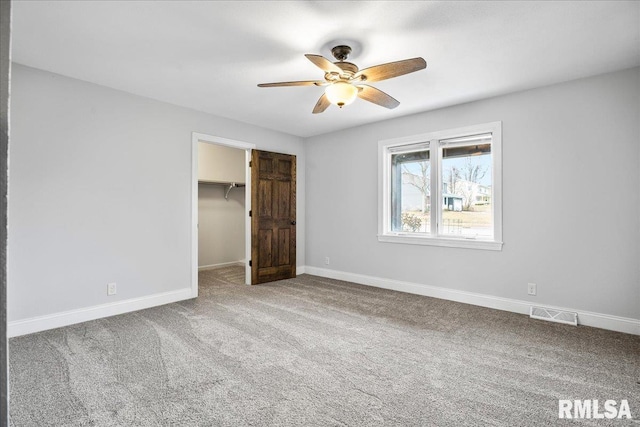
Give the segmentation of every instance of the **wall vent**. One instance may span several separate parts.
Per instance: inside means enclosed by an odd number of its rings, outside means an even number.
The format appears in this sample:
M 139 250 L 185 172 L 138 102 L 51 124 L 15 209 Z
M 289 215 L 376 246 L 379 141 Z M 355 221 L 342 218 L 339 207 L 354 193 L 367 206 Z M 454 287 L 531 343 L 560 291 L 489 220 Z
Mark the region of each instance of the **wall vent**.
M 577 313 L 573 312 L 564 311 L 541 307 L 532 306 L 530 310 L 530 318 L 531 318 L 561 323 L 577 326 Z

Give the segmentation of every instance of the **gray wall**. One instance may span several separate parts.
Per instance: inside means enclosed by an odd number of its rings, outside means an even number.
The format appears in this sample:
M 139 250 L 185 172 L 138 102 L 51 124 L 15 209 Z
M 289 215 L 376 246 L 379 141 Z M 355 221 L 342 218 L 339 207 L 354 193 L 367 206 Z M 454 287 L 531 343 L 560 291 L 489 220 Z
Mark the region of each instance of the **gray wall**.
M 36 69 L 14 64 L 12 85 L 11 116 L 12 134 L 8 263 L 9 291 L 9 322 L 190 287 L 191 185 L 191 132 L 198 132 L 256 144 L 261 149 L 297 155 L 299 172 L 297 209 L 299 213 L 298 263 L 304 266 L 305 160 L 303 141 L 299 138 L 148 99 Z M 109 281 L 118 283 L 118 295 L 107 298 L 106 286 Z
M 198 189 L 198 266 L 204 267 L 245 260 L 245 187 L 235 187 L 229 192 L 228 199 L 224 197 L 227 188 L 219 185 L 199 184 Z
M 416 283 L 638 319 L 640 315 L 640 273 L 639 261 L 640 211 L 640 129 L 639 125 L 640 69 L 636 68 L 387 121 L 307 139 L 307 242 L 306 247 L 307 265 Z M 503 121 L 503 248 L 502 252 L 383 243 L 377 242 L 377 140 L 491 122 Z M 527 297 L 526 282 L 538 283 L 538 297 Z M 324 266 L 325 255 L 331 258 L 330 266 Z
M 0 426 L 8 426 L 8 354 L 7 331 L 7 276 L 6 272 L 7 248 L 7 182 L 9 130 L 9 116 L 8 112 L 9 101 L 10 65 L 11 27 L 10 23 L 11 11 L 11 1 L 0 1 Z
M 331 256 L 331 269 L 516 299 L 526 299 L 526 282 L 538 283 L 538 296 L 530 301 L 640 319 L 639 255 L 640 195 L 639 69 L 628 70 L 373 124 L 306 140 L 217 117 L 15 64 L 12 85 L 12 167 L 9 240 L 9 320 L 16 320 L 189 287 L 189 250 L 191 131 L 195 131 L 257 144 L 258 148 L 298 155 L 298 265 L 324 266 L 324 256 Z M 504 248 L 499 252 L 378 243 L 377 238 L 377 140 L 487 122 L 503 120 Z M 118 296 L 107 298 L 105 288 L 107 282 L 118 282 Z

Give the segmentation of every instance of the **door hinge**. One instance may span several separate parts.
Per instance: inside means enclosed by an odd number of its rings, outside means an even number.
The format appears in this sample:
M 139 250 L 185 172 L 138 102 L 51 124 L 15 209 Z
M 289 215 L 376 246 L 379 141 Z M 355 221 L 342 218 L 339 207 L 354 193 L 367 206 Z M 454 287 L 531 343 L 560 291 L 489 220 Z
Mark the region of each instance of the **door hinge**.
M 252 210 L 250 210 L 249 213 L 249 217 L 252 217 Z
M 252 266 L 252 260 L 249 260 L 249 266 Z
M 252 165 L 252 161 L 249 161 L 249 166 L 251 169 Z

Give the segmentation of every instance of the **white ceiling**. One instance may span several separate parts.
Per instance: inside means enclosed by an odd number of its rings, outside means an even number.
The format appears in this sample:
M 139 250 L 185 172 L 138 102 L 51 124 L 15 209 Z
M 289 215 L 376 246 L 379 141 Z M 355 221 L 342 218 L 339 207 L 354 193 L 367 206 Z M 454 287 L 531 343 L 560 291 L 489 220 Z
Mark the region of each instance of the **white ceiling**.
M 13 7 L 13 60 L 19 63 L 221 116 L 305 137 L 492 96 L 640 65 L 640 2 L 571 2 L 565 1 L 513 2 L 411 2 L 235 1 L 15 1 Z M 427 70 L 372 84 L 402 102 L 392 111 L 359 99 L 341 110 L 332 105 L 324 114 L 310 114 L 324 88 L 315 87 L 257 88 L 257 83 L 294 80 L 322 79 L 323 73 L 302 55 L 311 52 L 329 57 L 334 41 L 349 41 L 355 50 L 349 59 L 361 68 L 422 55 L 427 61 Z

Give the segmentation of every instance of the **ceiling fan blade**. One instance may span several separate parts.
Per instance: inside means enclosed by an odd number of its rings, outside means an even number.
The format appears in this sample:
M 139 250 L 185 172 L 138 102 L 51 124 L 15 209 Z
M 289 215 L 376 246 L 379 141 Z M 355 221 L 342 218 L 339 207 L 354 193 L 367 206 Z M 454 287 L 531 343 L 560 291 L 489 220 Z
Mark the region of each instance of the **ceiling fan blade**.
M 316 114 L 324 112 L 329 106 L 331 104 L 326 95 L 327 94 L 323 94 L 319 99 L 316 104 L 313 110 L 313 114 Z
M 375 82 L 399 76 L 417 71 L 426 68 L 426 61 L 420 57 L 394 62 L 387 63 L 367 68 L 360 71 L 354 75 L 354 80 L 361 76 L 365 76 L 365 81 L 370 82 Z
M 360 89 L 358 93 L 358 97 L 365 100 L 387 108 L 392 109 L 396 108 L 400 103 L 400 102 L 384 92 L 378 89 L 371 86 L 365 85 L 357 85 L 358 89 Z
M 289 81 L 291 82 L 286 82 L 266 83 L 258 84 L 258 87 L 275 87 L 298 86 L 323 86 L 329 83 L 325 81 Z
M 339 67 L 324 57 L 320 55 L 308 54 L 304 56 L 321 69 L 326 72 L 335 72 L 341 74 L 343 73 L 343 70 Z

